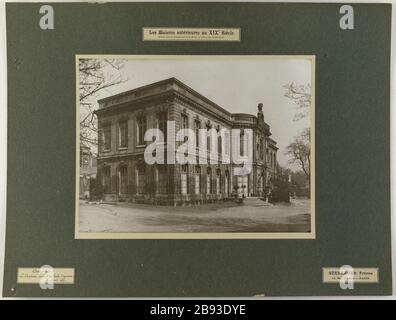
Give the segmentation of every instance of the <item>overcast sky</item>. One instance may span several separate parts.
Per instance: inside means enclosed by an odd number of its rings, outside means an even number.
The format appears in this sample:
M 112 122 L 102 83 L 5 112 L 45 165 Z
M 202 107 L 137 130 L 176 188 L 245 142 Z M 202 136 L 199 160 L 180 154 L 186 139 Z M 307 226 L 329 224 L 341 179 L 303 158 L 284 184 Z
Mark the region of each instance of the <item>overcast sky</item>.
M 297 84 L 311 84 L 311 60 L 294 58 L 286 59 L 267 58 L 263 59 L 230 58 L 218 59 L 203 58 L 197 59 L 192 58 L 186 59 L 139 59 L 135 57 L 131 60 L 127 60 L 122 72 L 128 81 L 101 92 L 97 95 L 98 99 L 168 78 L 175 77 L 198 92 L 232 113 L 242 112 L 256 115 L 258 103 L 262 102 L 265 121 L 270 125 L 273 139 L 277 141 L 279 149 L 278 158 L 280 165 L 285 166 L 288 160 L 284 153 L 285 148 L 293 138 L 309 125 L 309 118 L 305 118 L 298 121 L 292 121 L 296 111 L 296 105 L 284 96 L 285 90 L 283 86 L 291 81 Z

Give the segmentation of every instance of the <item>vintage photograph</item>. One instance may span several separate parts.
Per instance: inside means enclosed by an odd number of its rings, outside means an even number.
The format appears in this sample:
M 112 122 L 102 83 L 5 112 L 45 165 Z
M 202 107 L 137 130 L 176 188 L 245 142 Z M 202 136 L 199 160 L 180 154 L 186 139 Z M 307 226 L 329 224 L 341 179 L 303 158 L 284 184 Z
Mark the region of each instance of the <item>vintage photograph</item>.
M 121 56 L 99 55 L 76 55 L 76 112 L 77 116 L 76 157 L 76 208 L 75 237 L 79 239 L 250 239 L 315 238 L 315 128 L 314 124 L 315 104 L 315 56 L 159 56 L 133 55 Z

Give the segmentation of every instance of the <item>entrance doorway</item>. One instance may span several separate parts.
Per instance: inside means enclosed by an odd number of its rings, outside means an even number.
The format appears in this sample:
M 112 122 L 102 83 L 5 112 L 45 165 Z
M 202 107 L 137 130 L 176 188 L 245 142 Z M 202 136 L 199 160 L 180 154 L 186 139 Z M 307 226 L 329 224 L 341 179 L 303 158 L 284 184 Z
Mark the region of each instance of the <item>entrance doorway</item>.
M 242 196 L 247 197 L 248 197 L 249 192 L 248 191 L 248 175 L 244 176 L 238 176 L 237 179 L 238 194 L 242 194 Z

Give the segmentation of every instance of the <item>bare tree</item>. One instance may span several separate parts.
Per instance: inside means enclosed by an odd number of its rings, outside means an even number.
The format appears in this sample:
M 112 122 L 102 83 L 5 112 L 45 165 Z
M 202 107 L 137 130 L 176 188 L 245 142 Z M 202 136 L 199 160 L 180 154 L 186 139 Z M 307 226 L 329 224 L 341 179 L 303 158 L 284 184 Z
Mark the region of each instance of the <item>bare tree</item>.
M 285 154 L 289 156 L 290 160 L 289 161 L 290 164 L 298 164 L 309 180 L 310 176 L 310 128 L 306 128 L 297 136 L 294 139 L 286 148 Z M 286 90 L 284 96 L 292 100 L 297 106 L 297 111 L 292 121 L 297 121 L 306 117 L 309 115 L 309 111 L 311 104 L 311 85 L 309 84 L 302 85 L 292 82 L 284 86 Z
M 96 118 L 94 114 L 94 110 L 96 106 L 96 98 L 98 93 L 111 87 L 122 83 L 126 81 L 123 77 L 121 70 L 124 66 L 124 60 L 114 59 L 79 59 L 79 91 L 80 113 L 80 142 L 93 146 L 97 145 L 97 125 Z
M 284 86 L 286 90 L 284 96 L 292 100 L 297 106 L 297 112 L 294 117 L 293 121 L 296 121 L 306 117 L 309 113 L 309 108 L 311 104 L 311 85 L 309 84 L 302 85 L 300 84 L 298 85 L 292 82 Z
M 311 168 L 310 159 L 310 130 L 307 128 L 300 134 L 294 138 L 294 139 L 286 148 L 285 154 L 290 157 L 289 164 L 295 164 L 299 165 L 308 178 L 310 178 L 310 166 Z

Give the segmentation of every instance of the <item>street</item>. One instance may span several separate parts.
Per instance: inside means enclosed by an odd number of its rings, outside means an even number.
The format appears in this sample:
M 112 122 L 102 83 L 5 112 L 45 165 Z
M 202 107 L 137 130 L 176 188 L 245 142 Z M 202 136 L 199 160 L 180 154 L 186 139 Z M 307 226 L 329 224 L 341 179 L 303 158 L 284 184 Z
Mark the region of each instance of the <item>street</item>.
M 130 203 L 104 204 L 90 204 L 80 200 L 80 213 L 79 232 L 110 232 L 114 233 L 137 232 L 255 232 L 310 232 L 310 200 L 292 199 L 290 204 L 269 204 L 257 198 L 247 198 L 242 205 L 231 201 L 230 202 L 192 206 L 178 207 L 158 206 Z

